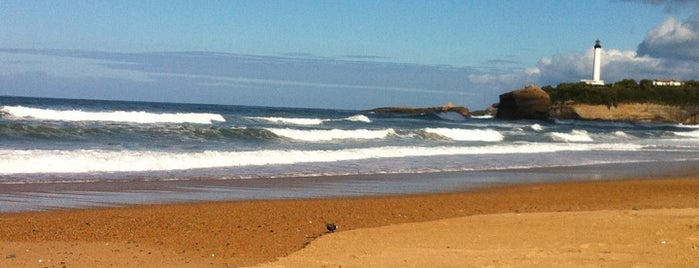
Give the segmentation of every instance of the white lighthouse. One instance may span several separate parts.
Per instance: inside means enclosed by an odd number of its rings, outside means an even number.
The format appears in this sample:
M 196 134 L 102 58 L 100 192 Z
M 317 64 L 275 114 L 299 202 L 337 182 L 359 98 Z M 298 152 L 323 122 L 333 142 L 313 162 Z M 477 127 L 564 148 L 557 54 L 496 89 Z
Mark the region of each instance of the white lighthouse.
M 604 85 L 604 81 L 600 79 L 601 73 L 601 48 L 600 41 L 596 39 L 596 42 L 594 46 L 593 61 L 593 79 L 591 80 L 581 80 L 587 84 L 592 85 Z

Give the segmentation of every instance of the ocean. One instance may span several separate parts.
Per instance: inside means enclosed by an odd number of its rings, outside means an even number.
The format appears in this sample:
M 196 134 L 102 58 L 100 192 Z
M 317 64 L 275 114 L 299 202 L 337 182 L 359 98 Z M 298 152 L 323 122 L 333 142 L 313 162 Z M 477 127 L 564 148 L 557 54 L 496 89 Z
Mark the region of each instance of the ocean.
M 464 118 L 452 113 L 419 115 L 377 114 L 365 111 L 139 102 L 9 97 L 0 97 L 0 211 L 14 211 L 204 200 L 220 200 L 372 195 L 452 191 L 505 183 L 638 177 L 673 173 L 696 174 L 699 161 L 699 127 L 682 125 L 562 120 L 536 121 L 506 121 L 488 117 Z

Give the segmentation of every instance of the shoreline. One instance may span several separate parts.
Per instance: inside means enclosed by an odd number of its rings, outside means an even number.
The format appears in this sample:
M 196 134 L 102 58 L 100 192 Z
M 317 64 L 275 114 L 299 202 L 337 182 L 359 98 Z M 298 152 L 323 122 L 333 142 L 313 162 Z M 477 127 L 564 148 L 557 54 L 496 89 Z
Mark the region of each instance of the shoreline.
M 699 179 L 694 176 L 682 178 L 652 179 L 632 179 L 601 181 L 532 183 L 491 187 L 453 193 L 447 193 L 335 198 L 227 201 L 208 201 L 179 204 L 145 205 L 109 208 L 61 209 L 55 211 L 0 213 L 0 222 L 4 226 L 0 230 L 1 252 L 0 267 L 20 267 L 36 264 L 39 260 L 47 266 L 86 267 L 107 265 L 161 267 L 183 266 L 192 267 L 235 267 L 267 263 L 301 250 L 319 237 L 326 235 L 325 222 L 336 222 L 340 227 L 339 232 L 400 224 L 408 224 L 481 215 L 582 212 L 617 210 L 628 211 L 643 211 L 651 209 L 670 209 L 699 208 Z
M 403 173 L 293 177 L 238 179 L 197 178 L 177 180 L 117 180 L 81 182 L 57 182 L 14 184 L 0 184 L 0 213 L 12 212 L 131 206 L 154 204 L 179 204 L 184 203 L 253 200 L 274 200 L 320 198 L 346 198 L 425 194 L 454 193 L 496 187 L 536 183 L 615 180 L 659 178 L 674 178 L 689 177 L 699 174 L 699 160 L 687 160 L 685 161 L 671 161 L 616 163 L 601 163 L 588 165 L 495 170 L 427 172 L 423 173 Z

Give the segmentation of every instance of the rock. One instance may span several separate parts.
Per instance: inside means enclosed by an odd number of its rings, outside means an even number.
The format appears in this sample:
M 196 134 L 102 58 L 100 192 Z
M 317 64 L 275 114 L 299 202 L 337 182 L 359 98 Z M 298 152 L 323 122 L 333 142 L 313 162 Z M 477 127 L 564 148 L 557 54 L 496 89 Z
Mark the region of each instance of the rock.
M 572 101 L 564 101 L 566 102 L 557 103 L 551 106 L 550 113 L 550 117 L 558 119 L 574 120 L 578 120 L 582 119 L 575 109 L 575 103 Z
M 498 103 L 494 103 L 486 109 L 486 114 L 494 117 L 497 113 L 498 109 Z
M 369 112 L 380 113 L 406 114 L 414 114 L 418 115 L 427 114 L 436 114 L 440 113 L 453 112 L 459 114 L 468 119 L 471 115 L 469 109 L 465 107 L 461 106 L 455 106 L 450 102 L 442 106 L 425 108 L 403 107 L 385 107 L 369 110 Z
M 496 118 L 505 119 L 537 119 L 541 120 L 548 119 L 550 116 L 551 103 L 550 96 L 542 89 L 534 85 L 530 85 L 522 89 L 499 95 L 500 101 L 497 108 Z
M 495 103 L 493 104 L 484 110 L 479 110 L 471 112 L 471 116 L 492 116 L 494 117 L 497 113 L 497 109 L 498 105 L 499 104 Z

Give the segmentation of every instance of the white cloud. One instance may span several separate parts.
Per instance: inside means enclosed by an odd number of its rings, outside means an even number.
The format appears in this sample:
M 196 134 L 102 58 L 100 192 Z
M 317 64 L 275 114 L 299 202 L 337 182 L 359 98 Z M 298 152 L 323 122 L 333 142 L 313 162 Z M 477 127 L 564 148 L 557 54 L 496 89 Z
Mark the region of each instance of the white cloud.
M 515 89 L 529 83 L 540 85 L 557 85 L 561 83 L 577 82 L 583 79 L 592 79 L 593 49 L 591 48 L 582 53 L 554 55 L 550 57 L 542 57 L 536 66 L 524 69 L 513 73 L 497 74 L 486 73 L 469 75 L 469 82 L 476 84 L 489 84 L 496 88 L 507 89 Z M 658 58 L 639 54 L 634 50 L 603 49 L 601 54 L 602 60 L 602 79 L 609 83 L 615 82 L 630 78 L 635 80 L 667 78 L 680 79 L 697 79 L 699 75 L 699 64 L 693 61 Z
M 602 79 L 608 82 L 615 82 L 629 78 L 638 80 L 645 79 L 670 78 L 685 79 L 696 79 L 699 75 L 699 64 L 689 61 L 680 61 L 669 59 L 656 58 L 648 56 L 639 56 L 635 51 L 629 50 L 603 49 L 601 54 L 602 60 Z M 537 67 L 539 69 L 538 78 L 538 83 L 544 85 L 556 85 L 563 82 L 574 82 L 584 79 L 591 79 L 592 74 L 593 50 L 589 49 L 585 53 L 565 55 L 559 55 L 549 58 L 542 58 Z
M 673 18 L 669 18 L 648 32 L 646 38 L 639 46 L 638 51 L 603 48 L 602 53 L 602 79 L 609 83 L 631 78 L 636 80 L 666 78 L 681 79 L 699 79 L 699 12 L 685 21 L 678 21 Z M 561 83 L 575 82 L 585 79 L 592 79 L 593 48 L 591 47 L 584 52 L 571 54 L 562 54 L 542 57 L 536 66 L 525 68 L 509 73 L 474 73 L 468 76 L 470 83 L 483 85 L 488 84 L 498 88 L 513 89 L 528 83 L 532 83 L 540 85 L 557 85 Z M 645 3 L 671 6 L 676 7 L 689 4 L 689 1 L 640 1 Z
M 661 23 L 649 32 L 637 51 L 602 48 L 602 79 L 608 83 L 612 83 L 627 79 L 639 80 L 644 79 L 699 79 L 699 12 L 691 18 L 683 22 L 670 18 Z M 593 48 L 591 47 L 583 52 L 570 54 L 564 54 L 542 57 L 536 66 L 518 69 L 510 72 L 495 73 L 491 72 L 475 72 L 468 75 L 468 80 L 471 85 L 477 87 L 486 87 L 503 92 L 522 87 L 527 84 L 533 83 L 541 86 L 575 82 L 585 79 L 592 79 Z
M 659 25 L 654 28 L 649 32 L 644 40 L 638 47 L 638 53 L 641 55 L 646 55 L 659 58 L 664 58 L 682 60 L 690 60 L 699 61 L 699 13 L 695 13 L 693 16 L 686 20 L 681 22 L 671 17 L 667 19 Z
M 541 72 L 541 70 L 537 67 L 533 67 L 529 68 L 526 68 L 525 71 L 526 75 L 531 76 L 535 76 L 540 74 Z
M 687 25 L 680 22 L 671 17 L 664 22 L 660 25 L 653 29 L 649 34 L 648 40 L 652 43 L 665 44 L 669 43 L 684 42 L 695 40 L 697 38 L 697 34 Z

